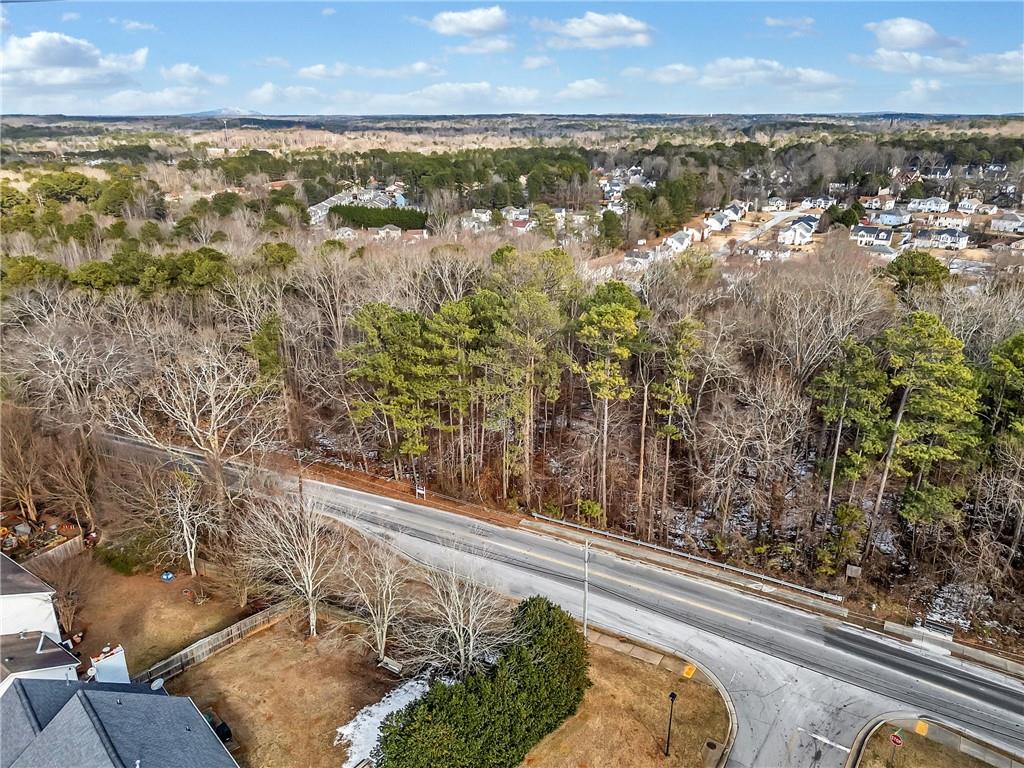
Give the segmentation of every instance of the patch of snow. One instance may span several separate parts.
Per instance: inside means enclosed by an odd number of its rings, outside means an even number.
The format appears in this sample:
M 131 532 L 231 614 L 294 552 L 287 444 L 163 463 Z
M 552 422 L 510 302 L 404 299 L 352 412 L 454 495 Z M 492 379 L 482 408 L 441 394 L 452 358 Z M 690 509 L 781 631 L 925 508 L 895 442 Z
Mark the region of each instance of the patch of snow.
M 880 552 L 888 556 L 892 556 L 897 553 L 896 538 L 893 529 L 885 528 L 879 530 L 875 536 L 874 545 Z
M 984 585 L 976 584 L 950 583 L 939 588 L 932 597 L 931 603 L 927 615 L 928 619 L 966 630 L 970 629 L 972 615 L 985 610 L 992 605 L 993 599 Z
M 369 758 L 379 739 L 381 724 L 388 715 L 399 710 L 416 701 L 426 693 L 430 685 L 426 676 L 422 675 L 410 679 L 386 695 L 378 702 L 368 705 L 359 711 L 351 721 L 337 729 L 334 745 L 347 744 L 348 756 L 343 768 L 353 768 L 363 760 Z

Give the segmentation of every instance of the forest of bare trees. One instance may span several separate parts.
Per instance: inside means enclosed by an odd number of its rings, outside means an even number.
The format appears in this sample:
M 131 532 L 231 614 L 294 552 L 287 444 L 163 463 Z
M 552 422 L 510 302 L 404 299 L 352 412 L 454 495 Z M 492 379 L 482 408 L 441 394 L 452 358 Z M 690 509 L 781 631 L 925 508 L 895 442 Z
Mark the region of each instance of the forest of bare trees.
M 1024 484 L 1024 285 L 1004 275 L 968 287 L 939 265 L 905 258 L 880 273 L 839 238 L 827 241 L 811 260 L 725 276 L 699 251 L 653 267 L 638 285 L 591 282 L 570 255 L 559 249 L 488 248 L 483 242 L 354 253 L 337 243 L 295 242 L 295 257 L 282 264 L 205 254 L 219 269 L 207 286 L 143 291 L 126 285 L 99 292 L 44 278 L 4 290 L 3 490 L 30 520 L 44 507 L 62 510 L 88 529 L 105 524 L 96 500 L 124 497 L 102 451 L 104 435 L 121 435 L 159 449 L 179 445 L 201 456 L 202 488 L 181 476 L 149 483 L 156 515 L 129 531 L 193 565 L 198 548 L 215 549 L 229 519 L 233 541 L 266 539 L 268 517 L 232 518 L 247 502 L 225 475 L 226 466 L 270 453 L 328 453 L 362 470 L 419 483 L 461 498 L 626 530 L 634 536 L 835 586 L 849 563 L 863 564 L 871 589 L 956 582 L 986 583 L 1006 625 L 1020 622 L 1007 598 L 1020 587 Z M 378 625 L 375 651 L 384 648 L 391 610 L 357 588 L 351 592 Z M 314 616 L 322 574 L 312 570 L 290 586 Z M 372 551 L 362 553 L 370 573 L 383 585 L 398 577 Z M 262 555 L 251 563 L 254 579 L 274 562 Z M 298 529 L 273 532 L 278 540 L 315 535 Z

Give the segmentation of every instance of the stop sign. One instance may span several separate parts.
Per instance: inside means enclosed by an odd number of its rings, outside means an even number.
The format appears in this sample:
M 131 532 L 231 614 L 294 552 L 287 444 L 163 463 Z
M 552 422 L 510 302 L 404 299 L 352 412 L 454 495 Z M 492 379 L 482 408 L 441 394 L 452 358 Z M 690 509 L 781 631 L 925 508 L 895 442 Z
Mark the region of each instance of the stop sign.
M 894 732 L 890 736 L 890 741 L 895 747 L 899 747 L 903 745 L 903 739 L 899 734 Z

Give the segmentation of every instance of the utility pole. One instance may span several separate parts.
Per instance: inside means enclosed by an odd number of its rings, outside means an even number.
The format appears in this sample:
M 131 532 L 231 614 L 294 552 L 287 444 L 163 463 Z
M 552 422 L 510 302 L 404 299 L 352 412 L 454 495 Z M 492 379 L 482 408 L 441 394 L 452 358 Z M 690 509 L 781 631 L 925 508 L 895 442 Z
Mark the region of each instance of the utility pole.
M 590 543 L 588 538 L 584 546 L 584 582 L 583 605 L 583 630 L 584 638 L 588 640 L 589 618 L 589 572 L 590 550 Z
M 674 703 L 677 697 L 676 691 L 669 694 L 670 706 L 666 743 L 664 755 L 668 757 L 669 755 L 671 738 Z

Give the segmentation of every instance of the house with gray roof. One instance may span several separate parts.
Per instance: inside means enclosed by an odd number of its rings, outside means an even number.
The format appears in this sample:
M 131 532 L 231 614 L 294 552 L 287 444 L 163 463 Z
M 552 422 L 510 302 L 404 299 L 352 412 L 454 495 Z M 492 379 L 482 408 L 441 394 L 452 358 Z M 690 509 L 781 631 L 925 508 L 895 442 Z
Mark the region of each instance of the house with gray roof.
M 55 591 L 47 584 L 6 555 L 0 553 L 0 695 L 18 678 L 76 679 L 79 660 L 60 644 L 61 639 L 59 627 L 52 600 Z
M 145 685 L 68 682 L 48 680 L 17 680 L 0 698 L 0 768 L 52 768 L 56 766 L 73 766 L 85 768 L 238 768 L 237 763 L 190 698 L 170 696 L 162 688 L 152 689 Z

